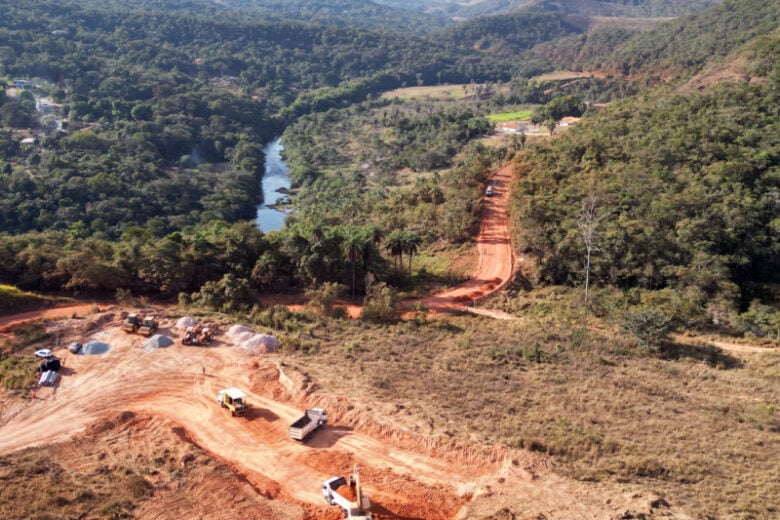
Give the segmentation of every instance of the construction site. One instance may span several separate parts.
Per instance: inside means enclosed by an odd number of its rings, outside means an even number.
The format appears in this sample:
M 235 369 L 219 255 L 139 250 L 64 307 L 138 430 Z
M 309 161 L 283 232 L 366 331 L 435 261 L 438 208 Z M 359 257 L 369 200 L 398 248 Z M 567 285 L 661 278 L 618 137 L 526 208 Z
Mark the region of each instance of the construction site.
M 27 400 L 5 394 L 0 419 L 0 453 L 8 454 L 29 448 L 70 453 L 61 463 L 74 472 L 142 456 L 139 452 L 166 452 L 179 470 L 197 463 L 187 480 L 157 486 L 162 476 L 150 470 L 144 478 L 154 486 L 153 494 L 132 516 L 139 518 L 189 517 L 194 509 L 200 518 L 340 519 L 345 518 L 447 519 L 484 517 L 486 512 L 496 512 L 509 497 L 523 496 L 539 511 L 554 511 L 557 518 L 608 518 L 635 506 L 642 508 L 647 496 L 615 495 L 606 504 L 602 487 L 568 480 L 554 474 L 541 459 L 521 450 L 472 448 L 447 450 L 377 416 L 366 403 L 347 403 L 343 398 L 319 393 L 299 372 L 286 370 L 282 355 L 257 351 L 258 334 L 217 335 L 207 347 L 197 348 L 181 344 L 190 322 L 184 319 L 184 329 L 176 327 L 177 319 L 161 317 L 153 338 L 124 331 L 127 313 L 115 308 L 86 317 L 46 322 L 62 346 L 51 349 L 61 365 L 56 385 L 38 388 Z M 66 345 L 76 343 L 105 346 L 72 353 Z M 232 478 L 206 476 L 219 463 Z M 359 465 L 361 492 L 355 495 L 355 465 Z M 169 340 L 150 349 L 150 340 L 160 336 Z M 229 497 L 219 492 L 226 479 L 231 482 Z M 175 456 L 188 445 L 199 454 Z

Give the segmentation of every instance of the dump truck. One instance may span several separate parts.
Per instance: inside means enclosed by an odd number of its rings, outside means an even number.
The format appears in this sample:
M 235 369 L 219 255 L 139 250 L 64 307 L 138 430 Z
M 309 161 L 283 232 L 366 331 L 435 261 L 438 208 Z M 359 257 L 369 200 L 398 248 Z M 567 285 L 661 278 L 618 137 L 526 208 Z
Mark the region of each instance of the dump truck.
M 191 326 L 186 328 L 185 332 L 182 339 L 182 344 L 187 345 L 204 345 L 209 343 L 212 339 L 211 327 Z
M 246 394 L 236 388 L 229 388 L 218 391 L 217 400 L 220 407 L 230 409 L 231 416 L 242 415 L 247 409 L 247 405 L 245 401 Z
M 321 426 L 327 423 L 327 414 L 323 408 L 310 408 L 305 411 L 304 415 L 291 424 L 289 428 L 289 437 L 292 439 L 306 442 L 315 430 Z
M 122 329 L 127 333 L 137 333 L 149 337 L 158 329 L 159 324 L 154 318 L 148 317 L 141 318 L 135 313 L 128 314 L 128 316 L 123 325 Z
M 322 494 L 328 504 L 338 506 L 342 509 L 345 519 L 360 520 L 371 520 L 372 516 L 370 510 L 371 506 L 368 498 L 363 491 L 359 479 L 358 466 L 355 464 L 353 472 L 348 478 L 342 477 L 333 477 L 322 483 Z

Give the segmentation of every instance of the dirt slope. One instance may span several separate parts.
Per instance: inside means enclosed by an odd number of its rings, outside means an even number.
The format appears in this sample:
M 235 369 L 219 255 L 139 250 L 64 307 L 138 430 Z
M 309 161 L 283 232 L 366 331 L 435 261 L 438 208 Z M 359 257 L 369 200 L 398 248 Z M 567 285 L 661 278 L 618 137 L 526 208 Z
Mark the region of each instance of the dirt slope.
M 495 512 L 506 500 L 527 497 L 527 508 L 551 518 L 611 518 L 628 509 L 643 509 L 646 499 L 616 490 L 565 480 L 542 468 L 531 471 L 520 460 L 531 455 L 507 450 L 507 457 L 494 463 L 473 464 L 456 456 L 430 456 L 423 446 L 401 445 L 379 429 L 355 430 L 341 422 L 338 412 L 331 415 L 331 423 L 306 445 L 287 439 L 287 426 L 299 416 L 307 398 L 277 366 L 278 360 L 257 357 L 223 343 L 211 348 L 175 346 L 149 351 L 141 348 L 144 337 L 125 335 L 114 321 L 88 337 L 75 337 L 83 342 L 93 338 L 111 344 L 111 351 L 99 356 L 76 356 L 60 348 L 56 353 L 65 361 L 59 386 L 39 391 L 36 400 L 6 400 L 0 418 L 0 455 L 31 447 L 70 442 L 101 423 L 125 412 L 174 425 L 181 441 L 197 446 L 231 469 L 260 495 L 285 506 L 285 511 L 299 511 L 299 518 L 340 519 L 338 509 L 325 505 L 319 490 L 322 481 L 334 475 L 345 474 L 354 462 L 360 465 L 363 483 L 380 518 L 425 519 L 475 518 Z M 245 417 L 232 418 L 215 404 L 218 389 L 235 385 L 247 392 L 252 409 Z M 142 508 L 139 518 L 172 518 L 173 511 L 185 506 L 163 492 Z M 197 482 L 200 503 L 207 503 L 206 493 L 220 494 L 219 479 L 210 489 L 206 476 Z M 112 448 L 121 459 L 124 448 L 121 444 Z M 173 336 L 172 330 L 164 328 L 160 332 Z

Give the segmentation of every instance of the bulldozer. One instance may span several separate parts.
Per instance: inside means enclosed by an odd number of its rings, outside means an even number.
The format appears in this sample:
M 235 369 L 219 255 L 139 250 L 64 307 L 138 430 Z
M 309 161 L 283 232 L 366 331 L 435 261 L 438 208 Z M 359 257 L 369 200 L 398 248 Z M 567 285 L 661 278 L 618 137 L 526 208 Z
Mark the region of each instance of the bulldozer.
M 247 409 L 246 403 L 244 400 L 246 396 L 242 391 L 236 388 L 230 388 L 226 389 L 220 390 L 217 396 L 217 400 L 220 407 L 229 409 L 231 413 L 231 416 L 240 415 L 244 413 Z
M 209 343 L 212 339 L 211 327 L 201 326 L 191 326 L 186 329 L 182 339 L 182 345 L 204 345 Z
M 123 330 L 127 333 L 137 333 L 149 337 L 158 329 L 159 325 L 157 321 L 153 318 L 149 317 L 140 318 L 136 313 L 129 314 L 122 327 Z

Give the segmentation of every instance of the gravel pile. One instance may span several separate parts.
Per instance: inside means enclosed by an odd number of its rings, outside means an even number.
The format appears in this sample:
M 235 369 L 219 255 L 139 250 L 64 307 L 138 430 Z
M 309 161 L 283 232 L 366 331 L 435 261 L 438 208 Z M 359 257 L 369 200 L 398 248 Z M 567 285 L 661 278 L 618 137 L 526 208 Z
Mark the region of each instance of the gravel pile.
M 110 346 L 106 343 L 98 341 L 90 341 L 83 345 L 78 355 L 100 355 L 105 353 L 110 350 Z

